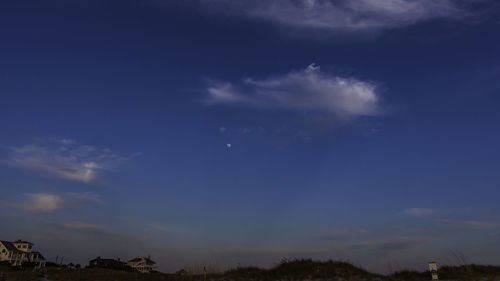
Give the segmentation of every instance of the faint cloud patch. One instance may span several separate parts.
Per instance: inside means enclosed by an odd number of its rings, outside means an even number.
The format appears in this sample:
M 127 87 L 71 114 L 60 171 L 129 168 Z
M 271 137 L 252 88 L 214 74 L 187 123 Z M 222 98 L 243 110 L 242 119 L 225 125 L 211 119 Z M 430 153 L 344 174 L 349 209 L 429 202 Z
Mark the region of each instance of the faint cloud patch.
M 73 140 L 58 138 L 52 138 L 40 143 L 27 145 L 19 147 L 8 147 L 8 157 L 1 162 L 15 167 L 32 171 L 48 176 L 86 183 L 90 183 L 96 180 L 102 172 L 111 170 L 119 164 L 130 159 L 140 155 L 140 153 L 135 153 L 126 157 L 118 155 L 107 148 L 100 148 L 93 146 L 80 144 Z
M 252 129 L 248 128 L 244 128 L 240 130 L 241 132 L 241 134 L 246 135 L 252 133 Z
M 368 248 L 386 251 L 403 250 L 411 248 L 420 244 L 428 242 L 434 239 L 433 238 L 425 237 L 397 237 L 384 240 L 371 240 L 351 242 L 340 244 L 338 248 L 345 249 L 368 249 Z
M 104 226 L 97 224 L 81 221 L 74 220 L 76 221 L 50 221 L 44 223 L 44 228 L 50 230 L 59 232 L 65 232 L 69 235 L 75 235 L 79 234 L 96 236 L 97 237 L 115 242 L 125 241 L 142 243 L 150 239 L 148 236 L 140 235 L 127 234 L 122 231 L 114 230 L 109 226 Z
M 434 239 L 426 237 L 425 237 L 400 237 L 402 238 L 397 238 L 379 243 L 376 247 L 382 250 L 402 250 L 410 248 L 430 241 Z
M 432 215 L 436 213 L 436 211 L 432 209 L 424 208 L 408 208 L 410 209 L 406 209 L 403 213 L 410 216 L 419 217 L 424 217 Z
M 330 240 L 335 241 L 344 240 L 348 240 L 356 238 L 359 238 L 370 234 L 371 232 L 365 229 L 357 230 L 351 231 L 353 230 L 336 229 L 332 229 L 334 230 L 329 230 L 319 234 L 315 235 L 315 237 L 323 240 Z
M 442 219 L 434 222 L 425 227 L 407 228 L 401 231 L 402 233 L 425 234 L 431 235 L 435 237 L 443 237 L 457 234 L 461 233 L 476 232 L 486 232 L 484 231 L 494 232 L 500 230 L 500 221 L 469 220 L 454 220 Z
M 84 193 L 67 193 L 60 195 L 49 193 L 34 193 L 24 194 L 23 199 L 21 202 L 10 204 L 12 206 L 21 210 L 31 212 L 38 212 L 45 213 L 60 210 L 74 208 L 90 204 L 101 204 L 103 203 L 99 196 L 92 193 L 86 192 Z
M 448 232 L 449 231 L 455 232 L 462 231 L 487 230 L 492 229 L 500 229 L 500 221 L 492 221 L 470 220 L 441 220 L 440 223 L 435 226 L 436 230 Z
M 64 230 L 75 231 L 85 233 L 89 233 L 102 234 L 107 233 L 107 232 L 106 228 L 101 226 L 89 223 L 78 221 L 71 221 L 69 222 L 56 222 L 50 223 L 51 226 Z
M 160 224 L 153 224 L 149 227 L 154 230 L 160 233 L 165 234 L 169 234 L 170 232 L 170 230 L 166 227 Z
M 324 249 L 311 248 L 279 247 L 228 247 L 216 251 L 228 254 L 250 254 L 273 255 L 281 255 L 281 257 L 288 255 L 303 255 L 301 256 L 315 254 L 326 252 Z

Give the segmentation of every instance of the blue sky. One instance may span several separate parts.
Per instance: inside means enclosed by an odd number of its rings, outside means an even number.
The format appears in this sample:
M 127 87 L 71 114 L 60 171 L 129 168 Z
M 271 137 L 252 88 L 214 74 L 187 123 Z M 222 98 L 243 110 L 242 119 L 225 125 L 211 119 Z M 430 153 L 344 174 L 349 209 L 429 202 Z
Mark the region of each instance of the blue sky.
M 240 1 L 214 0 L 164 1 L 3 1 L 0 5 L 0 173 L 2 240 L 29 239 L 50 259 L 64 255 L 67 261 L 83 263 L 97 256 L 129 258 L 150 253 L 165 272 L 196 264 L 211 264 L 223 268 L 239 264 L 270 266 L 284 257 L 346 259 L 380 273 L 403 266 L 423 270 L 428 260 L 453 264 L 453 252 L 462 252 L 474 263 L 498 263 L 500 231 L 499 183 L 500 61 L 500 8 L 494 1 L 442 0 L 361 0 L 349 1 L 307 0 Z

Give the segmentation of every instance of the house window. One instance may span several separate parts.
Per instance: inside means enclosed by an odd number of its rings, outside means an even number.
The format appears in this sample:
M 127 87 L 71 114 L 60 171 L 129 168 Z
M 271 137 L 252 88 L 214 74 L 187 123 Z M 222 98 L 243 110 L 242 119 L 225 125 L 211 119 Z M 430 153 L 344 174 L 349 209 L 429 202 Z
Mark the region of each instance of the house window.
M 2 250 L 3 255 L 6 251 L 5 249 L 2 249 Z

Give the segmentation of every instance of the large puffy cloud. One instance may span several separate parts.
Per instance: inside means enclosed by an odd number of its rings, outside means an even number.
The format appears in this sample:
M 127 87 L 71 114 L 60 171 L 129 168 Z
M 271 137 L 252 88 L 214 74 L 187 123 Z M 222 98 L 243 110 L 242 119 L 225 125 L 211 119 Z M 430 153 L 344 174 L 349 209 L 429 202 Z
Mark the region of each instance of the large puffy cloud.
M 464 18 L 469 14 L 466 9 L 467 4 L 472 0 L 250 0 L 246 1 L 222 0 L 200 0 L 209 9 L 227 13 L 245 15 L 251 18 L 263 20 L 294 27 L 310 28 L 339 31 L 365 31 L 398 28 L 434 19 L 451 19 Z
M 65 139 L 55 138 L 40 143 L 27 145 L 20 147 L 12 147 L 8 148 L 9 155 L 3 162 L 12 166 L 37 172 L 49 176 L 82 182 L 86 183 L 90 183 L 97 179 L 100 173 L 106 170 L 110 170 L 118 164 L 134 156 L 125 157 L 115 154 L 109 149 L 102 149 L 97 147 L 86 145 L 82 145 L 74 141 Z
M 321 72 L 320 67 L 312 63 L 305 70 L 293 71 L 287 74 L 262 80 L 246 79 L 240 85 L 234 85 L 230 83 L 214 83 L 207 89 L 208 95 L 206 104 L 219 104 L 248 106 L 266 109 L 282 108 L 288 110 L 304 112 L 316 112 L 325 113 L 338 119 L 346 120 L 354 117 L 365 116 L 373 116 L 380 113 L 380 98 L 375 85 L 373 83 L 352 78 L 341 77 Z

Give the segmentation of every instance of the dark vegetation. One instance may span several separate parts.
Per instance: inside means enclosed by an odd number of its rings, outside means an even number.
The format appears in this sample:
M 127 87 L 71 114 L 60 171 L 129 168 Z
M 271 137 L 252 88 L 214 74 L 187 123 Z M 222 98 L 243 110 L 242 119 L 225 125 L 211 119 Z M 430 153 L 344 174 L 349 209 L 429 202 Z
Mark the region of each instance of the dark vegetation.
M 36 272 L 32 270 L 34 269 L 28 267 L 24 268 L 12 268 L 8 262 L 0 262 L 0 281 L 19 281 L 38 280 L 42 276 L 40 272 Z
M 284 260 L 278 265 L 268 270 L 252 267 L 244 267 L 231 270 L 220 276 L 221 279 L 228 280 L 239 280 L 243 281 L 258 280 L 382 280 L 384 276 L 371 273 L 365 270 L 355 266 L 347 262 L 333 261 L 320 262 L 306 259 L 300 260 Z
M 134 270 L 133 268 L 124 263 L 117 262 L 113 262 L 105 265 L 96 265 L 88 266 L 85 268 L 90 269 L 96 269 L 98 268 L 109 269 L 117 271 L 124 271 L 133 272 Z
M 333 261 L 315 261 L 308 259 L 300 260 L 284 260 L 275 267 L 268 269 L 253 267 L 238 267 L 222 273 L 211 273 L 206 276 L 207 281 L 295 281 L 318 281 L 322 280 L 335 281 L 378 281 L 430 281 L 430 273 L 404 270 L 388 275 L 381 275 L 368 272 L 347 262 Z M 2 281 L 2 272 L 6 281 L 25 281 L 40 280 L 41 277 L 46 276 L 48 280 L 55 281 L 158 281 L 162 280 L 169 281 L 204 281 L 206 277 L 202 274 L 183 275 L 169 274 L 156 272 L 148 274 L 115 269 L 69 267 L 64 265 L 53 265 L 39 270 L 32 267 L 18 268 L 11 268 L 8 264 L 0 263 L 0 280 Z M 500 281 L 500 266 L 491 266 L 469 264 L 456 266 L 444 266 L 438 269 L 440 280 L 474 281 Z

